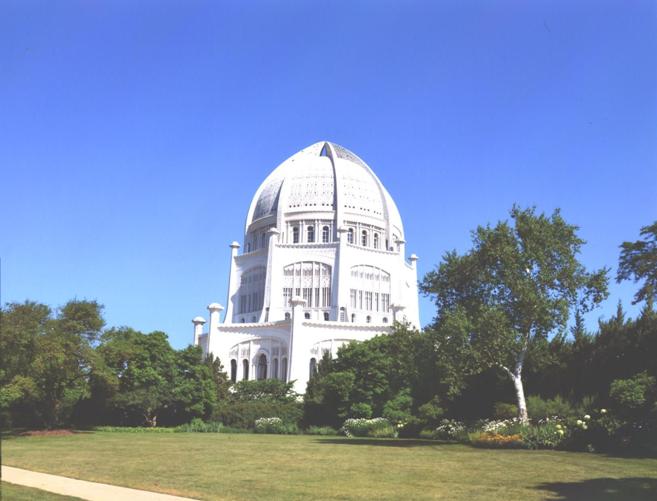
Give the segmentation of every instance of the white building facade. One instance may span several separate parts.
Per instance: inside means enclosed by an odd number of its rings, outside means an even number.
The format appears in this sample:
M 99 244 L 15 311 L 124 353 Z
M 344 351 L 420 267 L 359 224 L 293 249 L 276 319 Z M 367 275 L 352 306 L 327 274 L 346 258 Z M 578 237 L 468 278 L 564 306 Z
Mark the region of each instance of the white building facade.
M 394 201 L 369 166 L 351 151 L 331 142 L 318 142 L 293 155 L 276 168 L 259 187 L 248 210 L 243 245 L 232 242 L 227 305 L 222 323 L 219 318 L 224 308 L 215 302 L 209 305 L 209 323 L 199 316 L 194 319 L 194 344 L 219 358 L 233 381 L 274 378 L 295 382 L 294 389 L 300 393 L 305 392 L 307 382 L 325 352 L 335 356 L 340 345 L 353 341 L 361 341 L 390 331 L 394 321 L 407 322 L 419 329 L 419 320 L 416 255 L 406 260 L 403 224 Z

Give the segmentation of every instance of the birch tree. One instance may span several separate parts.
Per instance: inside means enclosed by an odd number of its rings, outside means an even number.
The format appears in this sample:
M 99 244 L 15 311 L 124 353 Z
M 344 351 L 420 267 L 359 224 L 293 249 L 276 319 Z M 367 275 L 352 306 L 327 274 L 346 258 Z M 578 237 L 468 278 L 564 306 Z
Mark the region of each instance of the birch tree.
M 565 331 L 571 310 L 576 308 L 585 313 L 607 298 L 608 268 L 588 272 L 578 259 L 584 241 L 577 235 L 578 228 L 565 222 L 558 209 L 551 215 L 537 214 L 534 208 L 524 209 L 514 206 L 510 212 L 512 222 L 502 221 L 493 226 L 479 226 L 472 234 L 472 249 L 463 254 L 453 251 L 446 253 L 438 267 L 426 275 L 421 285 L 422 291 L 434 300 L 438 310 L 434 326 L 438 332 L 437 348 L 450 358 L 462 375 L 476 374 L 495 366 L 507 375 L 514 386 L 520 421 L 528 421 L 522 374 L 527 357 L 538 344 L 552 334 Z

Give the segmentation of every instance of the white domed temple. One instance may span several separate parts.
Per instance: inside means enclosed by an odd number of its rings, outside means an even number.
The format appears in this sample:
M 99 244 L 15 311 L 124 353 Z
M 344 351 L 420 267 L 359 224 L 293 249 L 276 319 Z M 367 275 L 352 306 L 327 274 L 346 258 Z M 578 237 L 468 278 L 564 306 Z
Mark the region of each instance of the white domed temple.
M 404 230 L 398 210 L 390 195 L 369 166 L 351 151 L 331 142 L 318 142 L 300 151 L 279 165 L 258 188 L 248 210 L 243 246 L 232 242 L 227 304 L 223 323 L 219 317 L 224 308 L 216 303 L 210 303 L 208 329 L 204 332 L 205 319 L 194 318 L 194 344 L 220 358 L 232 380 L 275 378 L 295 382 L 295 390 L 303 394 L 307 382 L 325 351 L 335 355 L 342 344 L 367 339 L 390 331 L 394 321 L 407 322 L 419 329 L 416 255 L 405 258 Z

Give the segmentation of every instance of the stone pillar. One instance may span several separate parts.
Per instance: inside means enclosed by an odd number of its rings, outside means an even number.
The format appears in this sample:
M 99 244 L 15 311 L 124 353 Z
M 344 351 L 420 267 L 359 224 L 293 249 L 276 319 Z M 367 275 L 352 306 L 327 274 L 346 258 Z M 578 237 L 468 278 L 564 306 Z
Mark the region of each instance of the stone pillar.
M 411 267 L 409 284 L 410 284 L 408 297 L 404 299 L 409 308 L 407 312 L 407 317 L 409 321 L 413 326 L 415 328 L 419 330 L 421 328 L 419 314 L 418 289 L 417 262 L 419 257 L 412 253 L 409 259 Z
M 199 338 L 203 332 L 203 325 L 207 322 L 202 317 L 198 316 L 192 320 L 194 327 L 194 335 L 193 340 L 194 338 L 193 345 L 195 346 L 199 346 Z
M 299 393 L 305 393 L 306 386 L 308 379 L 309 350 L 307 344 L 307 340 L 303 332 L 304 310 L 306 302 L 303 298 L 296 296 L 291 299 L 292 311 L 292 322 L 288 354 L 288 365 L 289 363 L 288 378 L 289 381 L 295 381 L 294 390 Z
M 403 311 L 405 308 L 405 306 L 394 304 L 390 306 L 390 307 L 393 313 L 393 322 L 404 322 L 405 318 L 405 317 L 402 316 Z
M 276 280 L 277 276 L 274 270 L 278 270 L 278 266 L 276 266 L 275 257 L 276 248 L 280 232 L 277 228 L 274 227 L 267 230 L 268 240 L 267 271 L 265 283 L 263 302 L 263 309 L 261 313 L 261 321 L 269 321 L 269 313 L 272 312 L 272 289 L 280 292 L 280 285 Z M 275 320 L 279 319 L 280 312 L 278 315 L 274 315 Z
M 227 304 L 227 311 L 224 319 L 225 323 L 233 323 L 234 306 L 234 302 L 232 299 L 237 293 L 239 284 L 237 283 L 236 270 L 236 259 L 240 244 L 234 240 L 230 245 L 231 251 L 231 260 L 230 265 Z
M 218 327 L 220 320 L 220 312 L 224 310 L 223 306 L 217 303 L 211 303 L 207 308 L 209 312 L 209 317 L 208 340 L 208 351 L 210 351 L 210 340 L 213 335 Z
M 347 287 L 349 283 L 350 264 L 349 259 L 350 250 L 348 247 L 348 229 L 343 226 L 337 229 L 337 234 L 339 243 L 336 252 L 334 263 L 332 286 L 332 311 L 334 319 L 339 321 L 340 311 L 340 307 L 345 307 L 345 314 L 347 314 L 349 309 L 349 288 Z

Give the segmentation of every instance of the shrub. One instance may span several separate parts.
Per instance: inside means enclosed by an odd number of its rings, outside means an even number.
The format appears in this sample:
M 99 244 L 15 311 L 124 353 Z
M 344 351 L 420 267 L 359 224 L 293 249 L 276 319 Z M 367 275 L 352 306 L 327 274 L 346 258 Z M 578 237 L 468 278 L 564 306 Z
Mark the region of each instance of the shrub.
M 630 414 L 645 408 L 656 390 L 656 380 L 645 371 L 627 379 L 617 379 L 612 382 L 610 388 L 610 397 L 619 411 L 624 411 L 625 414 Z
M 484 433 L 489 433 L 507 435 L 519 434 L 525 426 L 518 418 L 511 418 L 513 419 L 495 420 L 488 420 L 480 421 L 475 428 Z
M 306 429 L 304 433 L 310 435 L 316 435 L 327 436 L 338 435 L 338 431 L 332 427 L 326 426 L 311 426 Z
M 351 406 L 349 415 L 353 418 L 362 418 L 367 419 L 371 418 L 372 414 L 372 409 L 370 405 L 366 403 L 356 403 Z
M 262 417 L 279 417 L 286 423 L 291 423 L 298 424 L 301 418 L 303 412 L 301 403 L 294 401 L 275 401 L 267 399 L 253 400 L 225 401 L 219 404 L 213 416 L 213 421 L 217 421 L 222 422 L 226 426 L 252 429 L 255 425 L 255 420 Z
M 517 434 L 511 435 L 504 435 L 496 433 L 473 433 L 471 439 L 471 443 L 477 447 L 494 448 L 517 448 L 522 447 L 523 444 L 521 435 Z
M 413 420 L 411 409 L 413 401 L 407 389 L 398 394 L 392 399 L 385 403 L 383 408 L 382 415 L 385 418 L 398 428 L 403 428 L 405 424 Z
M 448 440 L 455 441 L 464 439 L 466 435 L 466 428 L 464 424 L 456 420 L 443 419 L 438 427 L 435 428 L 431 434 L 431 438 L 437 440 Z
M 366 419 L 362 418 L 352 418 L 346 420 L 340 430 L 340 433 L 348 437 L 360 437 L 385 438 L 396 437 L 397 433 L 388 420 L 381 418 Z
M 195 418 L 189 423 L 184 424 L 177 427 L 175 429 L 176 432 L 188 432 L 211 433 L 217 433 L 222 432 L 223 424 L 219 422 L 213 421 L 209 422 L 205 422 L 199 418 Z
M 441 406 L 438 397 L 434 397 L 432 400 L 424 404 L 419 407 L 417 413 L 418 417 L 424 424 L 429 426 L 438 424 L 440 420 L 443 416 L 445 412 Z
M 255 426 L 254 430 L 256 433 L 277 434 L 296 434 L 298 431 L 296 424 L 284 423 L 282 419 L 278 417 L 269 417 L 267 418 L 259 418 L 255 420 Z
M 94 428 L 95 431 L 108 432 L 117 432 L 140 433 L 172 433 L 176 431 L 176 429 L 172 427 L 139 427 L 105 426 L 99 426 Z
M 496 402 L 493 407 L 493 417 L 496 419 L 511 419 L 517 417 L 518 413 L 518 407 L 514 404 L 503 402 Z
M 568 429 L 566 426 L 554 421 L 532 426 L 526 426 L 521 434 L 523 446 L 529 449 L 555 449 L 560 447 L 568 439 Z
M 533 419 L 539 419 L 558 416 L 564 418 L 574 416 L 577 414 L 577 410 L 567 401 L 558 395 L 551 399 L 543 399 L 539 396 L 531 395 L 527 399 L 527 407 L 529 416 Z

